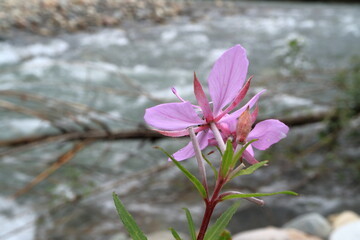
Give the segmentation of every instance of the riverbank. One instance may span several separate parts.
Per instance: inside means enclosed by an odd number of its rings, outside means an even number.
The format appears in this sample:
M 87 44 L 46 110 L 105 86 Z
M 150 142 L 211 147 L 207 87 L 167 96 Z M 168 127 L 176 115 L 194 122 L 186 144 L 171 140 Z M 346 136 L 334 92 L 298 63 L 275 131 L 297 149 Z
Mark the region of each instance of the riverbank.
M 186 1 L 148 0 L 43 0 L 30 0 L 25 2 L 20 0 L 0 0 L 0 39 L 10 37 L 15 32 L 21 31 L 43 36 L 52 36 L 64 33 L 72 33 L 82 31 L 93 31 L 101 27 L 122 27 L 130 22 L 138 22 L 162 24 L 179 16 L 186 16 L 190 18 L 194 21 L 207 17 L 212 17 L 208 14 L 216 9 L 226 15 L 236 14 L 246 11 L 241 4 L 248 1 Z M 259 3 L 262 1 L 251 1 L 251 4 L 255 2 Z M 328 1 L 313 1 L 316 2 L 330 2 Z M 342 0 L 337 3 L 345 3 Z M 337 1 L 329 1 L 334 3 Z
M 68 0 L 64 1 L 58 0 L 31 0 L 26 2 L 19 0 L 4 0 L 0 2 L 0 31 L 3 34 L 10 34 L 14 30 L 20 30 L 46 36 L 54 35 L 66 32 L 70 33 L 85 30 L 89 31 L 97 27 L 115 27 L 120 26 L 123 22 L 131 20 L 140 21 L 150 21 L 158 23 L 164 22 L 168 19 L 184 13 L 187 8 L 187 4 L 183 2 L 178 2 L 159 0 L 99 0 Z

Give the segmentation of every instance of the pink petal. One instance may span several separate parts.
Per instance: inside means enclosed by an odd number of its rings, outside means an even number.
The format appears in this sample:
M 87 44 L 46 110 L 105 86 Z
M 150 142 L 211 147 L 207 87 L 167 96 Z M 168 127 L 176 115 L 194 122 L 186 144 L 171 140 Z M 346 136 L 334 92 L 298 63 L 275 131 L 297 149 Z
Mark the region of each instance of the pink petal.
M 248 90 L 249 89 L 252 77 L 250 77 L 243 88 L 241 90 L 229 106 L 215 118 L 215 122 L 219 121 L 222 117 L 234 109 L 244 98 L 245 97 Z
M 201 84 L 198 80 L 194 71 L 194 90 L 195 96 L 199 105 L 202 110 L 204 117 L 205 118 L 207 122 L 209 122 L 213 120 L 213 117 L 209 102 L 203 89 Z
M 235 133 L 236 126 L 236 122 L 234 121 L 229 121 L 225 122 L 222 122 L 215 125 L 219 128 L 219 129 L 221 133 L 223 138 L 225 138 L 225 141 L 234 131 Z
M 258 109 L 258 105 L 257 103 L 254 112 L 253 110 L 252 117 L 252 121 L 254 124 L 256 120 L 258 115 L 259 107 Z
M 254 155 L 254 151 L 251 144 L 246 148 L 246 152 L 247 150 L 249 154 L 250 153 L 253 157 Z
M 213 104 L 213 112 L 214 116 L 218 115 L 224 107 L 234 99 L 243 85 L 247 74 L 248 65 L 248 61 L 245 50 L 241 45 L 236 45 L 225 52 L 215 63 L 209 75 L 208 81 L 210 94 Z
M 191 157 L 195 156 L 195 153 L 192 142 L 189 142 L 185 147 L 179 150 L 172 155 L 177 161 L 180 161 L 191 158 Z M 199 143 L 200 147 L 201 151 L 202 150 L 208 146 L 209 134 L 208 136 L 209 131 L 207 130 L 198 133 L 196 137 Z
M 282 139 L 285 138 L 289 130 L 289 128 L 283 123 L 278 120 L 274 119 L 268 119 L 270 120 L 266 120 L 262 121 L 255 125 L 254 129 L 249 133 L 247 141 L 248 140 L 249 141 L 253 139 L 259 139 L 251 144 L 256 148 L 260 150 L 264 150 L 271 146 L 272 144 L 276 143 Z
M 247 108 L 248 107 L 251 109 L 257 102 L 258 101 L 260 96 L 265 92 L 267 91 L 265 90 L 263 90 L 258 93 L 245 104 L 244 106 L 232 113 L 223 117 L 220 121 L 221 123 L 224 119 L 224 121 L 233 121 L 237 119 Z
M 247 150 L 246 149 L 243 153 L 243 155 L 242 155 L 245 160 L 250 164 L 252 165 L 258 163 L 258 162 L 255 158 L 253 154 L 252 154 Z
M 163 130 L 182 130 L 190 126 L 202 125 L 206 122 L 200 118 L 197 114 L 193 108 L 192 104 L 188 102 L 181 102 L 179 103 L 171 103 L 161 104 L 151 108 L 146 109 L 144 118 L 147 124 L 148 124 L 155 128 Z
M 154 129 L 154 131 L 155 131 L 163 135 L 171 137 L 180 137 L 189 135 L 188 129 L 179 130 L 175 131 L 167 131 Z M 204 125 L 204 126 L 195 127 L 194 130 L 195 133 L 202 131 L 210 127 L 208 125 Z

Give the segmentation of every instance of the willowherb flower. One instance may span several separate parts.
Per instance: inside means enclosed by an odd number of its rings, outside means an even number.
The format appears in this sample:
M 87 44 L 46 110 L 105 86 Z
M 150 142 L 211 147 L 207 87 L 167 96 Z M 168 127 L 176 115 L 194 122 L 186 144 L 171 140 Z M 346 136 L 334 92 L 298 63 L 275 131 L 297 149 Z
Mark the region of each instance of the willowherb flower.
M 257 102 L 264 90 L 255 95 L 252 99 L 239 109 L 233 111 L 244 98 L 249 88 L 251 79 L 245 82 L 248 65 L 245 49 L 240 46 L 236 45 L 225 52 L 215 63 L 208 78 L 210 102 L 194 72 L 194 92 L 198 105 L 194 105 L 180 97 L 176 90 L 172 89 L 173 93 L 179 98 L 181 102 L 166 103 L 147 109 L 144 118 L 147 123 L 166 136 L 177 137 L 189 135 L 191 142 L 172 156 L 160 148 L 169 158 L 185 175 L 193 184 L 200 194 L 205 204 L 205 209 L 200 228 L 197 235 L 189 210 L 185 209 L 192 239 L 202 240 L 207 239 L 218 239 L 220 235 L 226 238 L 231 238 L 230 234 L 224 235 L 222 231 L 237 209 L 240 203 L 235 204 L 223 213 L 208 231 L 208 227 L 215 208 L 218 203 L 229 199 L 243 198 L 260 205 L 264 205 L 264 201 L 256 197 L 280 194 L 298 195 L 290 191 L 270 193 L 244 193 L 237 191 L 222 191 L 224 186 L 230 181 L 238 176 L 251 174 L 260 167 L 266 165 L 268 161 L 259 162 L 255 159 L 253 148 L 264 150 L 288 135 L 289 128 L 283 123 L 275 119 L 270 119 L 259 122 L 252 129 L 258 114 L 258 107 Z M 115 205 L 122 221 L 132 237 L 146 238 L 116 195 L 113 194 Z M 219 167 L 213 165 L 204 157 L 202 150 L 208 146 L 217 146 L 222 154 Z M 177 161 L 186 159 L 193 156 L 197 158 L 200 180 Z M 206 160 L 214 172 L 215 179 L 213 189 L 209 188 L 205 165 Z M 170 229 L 175 238 L 179 238 L 178 234 L 174 229 Z M 243 163 L 243 159 L 254 166 L 248 167 Z M 257 107 L 252 111 L 253 106 Z
M 208 99 L 201 84 L 194 73 L 194 91 L 198 106 L 182 99 L 177 93 L 175 89 L 173 89 L 174 94 L 179 98 L 181 102 L 167 103 L 158 105 L 154 107 L 146 109 L 144 118 L 147 124 L 155 128 L 155 130 L 164 135 L 174 137 L 184 136 L 189 134 L 187 128 L 193 127 L 201 149 L 204 149 L 209 144 L 208 142 L 212 134 L 210 127 L 213 124 L 217 125 L 226 119 L 237 119 L 246 108 L 255 105 L 259 97 L 264 91 L 260 92 L 251 99 L 245 106 L 238 110 L 230 113 L 244 98 L 249 88 L 251 79 L 245 83 L 245 79 L 247 74 L 248 62 L 245 49 L 241 45 L 236 45 L 225 52 L 215 63 L 208 77 L 208 84 L 211 103 Z M 178 151 L 173 155 L 176 160 L 183 160 L 194 156 L 194 150 L 191 142 L 188 145 Z
M 235 140 L 234 145 L 235 149 L 238 144 L 242 146 L 249 142 L 251 142 L 244 152 L 242 156 L 248 163 L 253 164 L 259 162 L 255 159 L 254 154 L 253 147 L 259 150 L 265 150 L 282 139 L 286 137 L 289 130 L 288 126 L 276 119 L 270 119 L 264 120 L 258 123 L 252 129 L 251 127 L 255 122 L 257 117 L 258 111 L 257 107 L 251 115 L 249 108 L 246 109 L 239 118 L 240 119 L 229 118 L 222 122 L 220 126 L 221 131 L 223 139 L 227 140 L 230 136 Z M 209 143 L 214 142 L 214 139 L 210 139 Z

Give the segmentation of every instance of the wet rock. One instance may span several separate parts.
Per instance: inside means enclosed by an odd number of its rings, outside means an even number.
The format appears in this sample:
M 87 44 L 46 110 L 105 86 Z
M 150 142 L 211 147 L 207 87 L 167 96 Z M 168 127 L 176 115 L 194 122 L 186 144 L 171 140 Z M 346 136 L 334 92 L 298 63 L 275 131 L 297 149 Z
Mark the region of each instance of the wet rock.
M 329 239 L 332 240 L 359 240 L 360 238 L 360 219 L 359 221 L 353 222 L 340 227 L 337 229 L 331 234 Z
M 294 229 L 282 229 L 271 227 L 266 227 L 268 228 L 263 228 L 244 232 L 233 236 L 233 240 L 321 240 L 320 238 L 313 236 L 308 235 L 298 230 Z
M 325 218 L 321 215 L 317 213 L 310 213 L 308 214 L 302 215 L 292 220 L 284 225 L 285 228 L 291 228 L 296 229 L 302 231 L 311 235 L 317 236 L 321 238 L 327 238 L 329 235 L 331 231 L 331 226 L 327 219 Z
M 336 214 L 330 216 L 329 219 L 332 224 L 333 229 L 336 229 L 352 222 L 358 221 L 360 220 L 360 216 L 354 212 L 352 211 L 343 211 L 342 213 Z

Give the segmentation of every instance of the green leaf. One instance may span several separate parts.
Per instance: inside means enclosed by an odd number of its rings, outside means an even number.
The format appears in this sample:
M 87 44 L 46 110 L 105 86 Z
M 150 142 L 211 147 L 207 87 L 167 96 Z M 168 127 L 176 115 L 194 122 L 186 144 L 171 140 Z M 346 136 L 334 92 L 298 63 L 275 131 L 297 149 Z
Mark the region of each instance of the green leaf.
M 230 232 L 226 230 L 224 230 L 222 234 L 220 236 L 218 240 L 232 240 L 232 238 Z
M 280 191 L 282 192 L 266 193 L 248 193 L 242 194 L 232 194 L 224 196 L 221 200 L 225 200 L 237 198 L 246 198 L 253 197 L 270 196 L 280 194 L 284 194 L 293 195 L 297 196 L 298 194 L 294 192 L 290 191 Z
M 196 232 L 192 217 L 190 212 L 187 208 L 183 208 L 186 213 L 187 221 L 188 221 L 189 231 L 191 236 L 191 240 L 196 240 Z
M 185 175 L 194 185 L 204 199 L 207 198 L 207 194 L 205 189 L 201 182 L 184 167 L 175 159 L 168 153 L 163 149 L 159 147 L 155 147 L 157 148 L 164 152 L 173 162 Z
M 221 158 L 223 155 L 223 154 L 219 146 L 216 146 L 217 149 L 220 154 Z
M 176 240 L 183 240 L 181 238 L 174 228 L 170 228 L 170 230 L 173 236 Z
M 231 165 L 231 167 L 235 167 L 235 166 L 237 162 L 242 156 L 243 153 L 250 144 L 258 140 L 259 139 L 254 139 L 250 141 L 245 144 L 241 149 L 241 150 L 234 155 Z
M 239 202 L 236 202 L 219 217 L 215 223 L 215 224 L 210 227 L 207 231 L 204 239 L 209 240 L 218 240 L 220 236 L 223 232 L 225 228 L 238 208 L 240 204 Z
M 136 223 L 134 219 L 131 215 L 126 209 L 114 191 L 113 193 L 113 199 L 119 216 L 129 234 L 133 240 L 147 240 L 146 236 L 144 234 Z
M 212 163 L 207 159 L 209 158 L 205 158 L 207 157 L 203 154 L 203 157 L 204 159 L 208 164 L 211 168 L 214 174 L 216 181 L 218 177 L 218 173 L 216 169 Z
M 233 148 L 232 143 L 230 139 L 228 139 L 226 143 L 226 150 L 225 150 L 222 158 L 220 172 L 222 177 L 226 177 L 226 176 L 230 169 L 230 166 L 232 162 L 234 151 L 233 153 Z
M 251 174 L 259 168 L 263 166 L 269 162 L 266 160 L 264 161 L 262 161 L 253 165 L 252 165 L 245 169 L 243 169 L 234 174 L 231 178 L 232 179 L 239 176 L 243 175 L 247 175 Z

